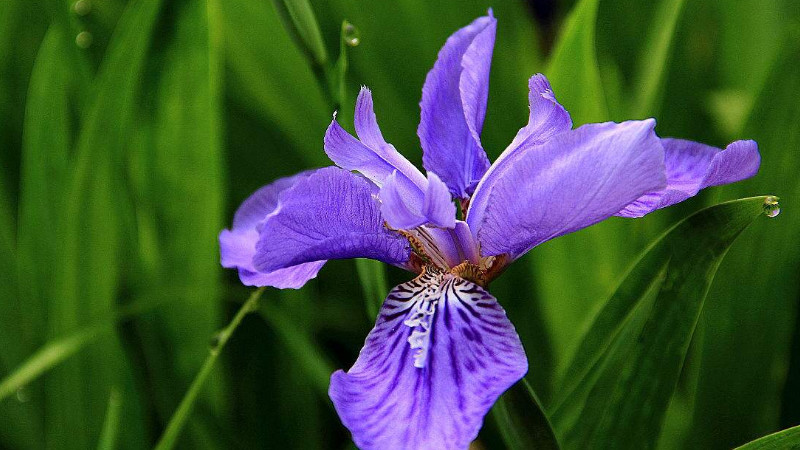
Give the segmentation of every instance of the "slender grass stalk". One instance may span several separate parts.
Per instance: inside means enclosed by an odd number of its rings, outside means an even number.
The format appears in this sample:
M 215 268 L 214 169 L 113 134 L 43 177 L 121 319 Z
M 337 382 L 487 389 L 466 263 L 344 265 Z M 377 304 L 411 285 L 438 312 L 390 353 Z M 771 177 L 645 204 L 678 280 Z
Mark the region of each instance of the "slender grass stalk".
M 155 449 L 160 450 L 172 449 L 176 444 L 181 432 L 189 417 L 195 402 L 206 380 L 212 371 L 220 353 L 245 316 L 258 309 L 260 298 L 265 288 L 262 287 L 255 291 L 242 306 L 228 325 L 215 336 L 213 344 L 206 359 L 177 409 L 171 418 Z
M 116 444 L 120 429 L 121 415 L 123 403 L 122 396 L 117 387 L 111 389 L 109 397 L 107 410 L 102 429 L 98 443 L 98 450 L 112 450 L 118 447 Z

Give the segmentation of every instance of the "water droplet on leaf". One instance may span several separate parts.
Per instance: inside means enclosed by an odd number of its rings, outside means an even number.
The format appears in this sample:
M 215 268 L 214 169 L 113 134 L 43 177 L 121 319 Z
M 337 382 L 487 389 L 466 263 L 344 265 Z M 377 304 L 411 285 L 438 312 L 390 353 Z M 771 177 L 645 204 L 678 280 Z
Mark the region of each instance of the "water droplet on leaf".
M 17 401 L 21 403 L 25 403 L 29 401 L 30 399 L 30 395 L 26 387 L 25 388 L 24 386 L 17 389 L 16 394 L 15 396 Z
M 77 0 L 73 5 L 73 10 L 76 14 L 80 16 L 84 16 L 88 15 L 91 11 L 92 7 L 90 0 Z
M 77 46 L 83 49 L 87 49 L 92 45 L 93 37 L 91 33 L 87 31 L 82 31 L 76 36 L 75 41 Z
M 355 26 L 348 22 L 345 22 L 343 26 L 342 33 L 342 38 L 346 44 L 352 47 L 358 46 L 360 43 L 360 32 Z
M 767 217 L 775 217 L 780 214 L 781 211 L 779 203 L 779 198 L 775 196 L 767 196 L 764 201 L 764 210 Z

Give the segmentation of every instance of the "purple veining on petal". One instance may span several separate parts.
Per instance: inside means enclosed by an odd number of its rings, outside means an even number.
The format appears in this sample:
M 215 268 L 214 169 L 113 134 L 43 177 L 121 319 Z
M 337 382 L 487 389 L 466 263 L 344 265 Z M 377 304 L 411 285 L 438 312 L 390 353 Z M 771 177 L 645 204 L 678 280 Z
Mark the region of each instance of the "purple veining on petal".
M 534 148 L 554 136 L 570 130 L 572 126 L 572 122 L 568 113 L 557 101 L 547 78 L 541 74 L 537 74 L 529 79 L 529 123 L 519 131 L 512 142 L 503 152 L 484 175 L 475 189 L 476 193 L 471 200 L 469 215 L 473 216 L 468 222 L 478 225 L 482 220 L 482 215 L 486 208 L 486 203 L 489 199 L 489 195 L 480 195 L 476 192 L 481 190 L 483 186 L 490 186 L 500 177 L 507 168 L 512 167 L 517 159 L 522 158 L 524 153 Z M 477 233 L 477 227 L 473 227 L 473 232 Z
M 650 120 L 619 123 L 588 124 L 577 129 L 556 135 L 542 144 L 529 148 L 495 179 L 481 186 L 467 215 L 467 222 L 480 241 L 482 256 L 507 254 L 516 259 L 533 247 L 552 238 L 584 228 L 607 218 L 644 193 L 663 188 L 665 181 L 663 161 L 663 147 L 653 130 L 655 122 Z M 473 209 L 484 204 L 484 210 Z
M 357 361 L 347 373 L 340 371 L 333 374 L 329 393 L 343 422 L 352 432 L 355 443 L 362 449 L 466 449 L 477 434 L 485 415 L 501 393 L 522 377 L 527 372 L 527 361 L 518 336 L 503 310 L 493 297 L 477 285 L 449 274 L 426 274 L 391 291 Z M 422 309 L 433 312 L 422 319 L 414 315 Z M 413 346 L 407 340 L 415 335 Z M 421 323 L 429 323 L 423 331 Z
M 280 194 L 278 208 L 262 223 L 254 261 L 255 268 L 262 271 L 271 271 L 299 264 L 322 260 L 361 257 L 375 259 L 403 267 L 409 256 L 410 251 L 407 240 L 385 228 L 379 209 L 377 197 L 377 187 L 368 180 L 338 167 L 330 167 L 321 169 Z
M 628 217 L 641 217 L 653 211 L 685 200 L 695 195 L 704 188 L 739 181 L 753 176 L 757 173 L 760 163 L 760 157 L 757 144 L 751 140 L 736 141 L 728 145 L 724 150 L 703 144 L 686 140 L 666 138 L 661 140 L 665 150 L 665 165 L 667 184 L 665 189 L 648 193 L 626 206 L 617 216 Z
M 269 272 L 260 272 L 254 266 L 253 261 L 259 236 L 256 228 L 277 206 L 279 194 L 290 187 L 313 174 L 316 170 L 309 170 L 293 176 L 279 179 L 274 182 L 259 189 L 244 201 L 234 215 L 233 226 L 231 230 L 223 230 L 219 237 L 221 261 L 222 266 L 228 268 L 237 268 L 241 282 L 249 286 L 272 286 L 278 288 L 300 288 L 309 280 L 314 278 L 325 262 L 324 260 L 301 264 Z
M 479 18 L 450 36 L 440 52 L 432 70 L 428 74 L 424 83 L 421 104 L 421 117 L 418 132 L 423 150 L 423 164 L 428 171 L 435 172 L 445 183 L 454 197 L 465 198 L 471 193 L 480 178 L 490 165 L 479 139 L 485 113 L 488 94 L 488 78 L 496 26 L 496 21 L 492 15 Z

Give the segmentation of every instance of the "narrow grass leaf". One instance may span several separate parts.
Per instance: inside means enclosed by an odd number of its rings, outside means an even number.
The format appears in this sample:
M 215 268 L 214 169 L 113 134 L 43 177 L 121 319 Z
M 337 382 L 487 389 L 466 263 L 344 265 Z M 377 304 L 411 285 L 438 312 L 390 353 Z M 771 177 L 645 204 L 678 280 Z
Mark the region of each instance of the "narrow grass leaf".
M 275 7 L 284 23 L 284 25 L 289 33 L 308 57 L 313 66 L 323 69 L 328 62 L 328 57 L 326 48 L 322 39 L 322 35 L 312 7 L 308 0 L 274 0 Z
M 528 382 L 523 378 L 500 397 L 492 408 L 491 412 L 500 432 L 502 438 L 509 450 L 539 449 L 544 450 L 557 450 L 559 446 L 556 436 L 538 398 Z
M 647 34 L 642 50 L 638 68 L 635 78 L 635 99 L 629 118 L 642 118 L 654 116 L 657 110 L 659 96 L 668 68 L 668 63 L 678 23 L 686 0 L 661 0 L 658 5 L 657 10 Z
M 117 446 L 117 441 L 121 419 L 121 411 L 123 400 L 121 395 L 118 389 L 112 388 L 109 398 L 105 417 L 102 428 L 98 445 L 98 450 L 114 450 Z
M 558 39 L 547 67 L 546 73 L 560 101 L 570 113 L 575 125 L 606 120 L 608 114 L 604 92 L 597 61 L 595 42 L 595 33 L 599 0 L 580 0 L 569 15 Z
M 736 450 L 772 450 L 795 449 L 800 448 L 800 425 L 777 432 L 748 443 L 737 448 Z
M 132 131 L 133 103 L 138 91 L 142 70 L 151 39 L 151 33 L 160 9 L 160 1 L 139 1 L 129 3 L 115 30 L 96 80 L 93 101 L 84 112 L 65 192 L 65 201 L 52 237 L 61 244 L 59 250 L 60 259 L 54 270 L 55 295 L 49 299 L 49 336 L 54 337 L 70 332 L 91 321 L 107 317 L 114 311 L 122 274 L 121 256 L 127 241 L 123 239 L 123 219 L 131 214 L 125 194 L 122 169 L 122 155 Z M 59 368 L 47 378 L 46 436 L 50 442 L 82 448 L 91 446 L 96 442 L 111 387 L 131 383 L 124 353 L 116 334 L 95 343 L 82 357 Z M 139 421 L 133 421 L 126 431 L 132 438 L 143 431 Z M 129 402 L 131 414 L 135 408 L 134 402 Z M 92 382 L 86 383 L 88 373 Z

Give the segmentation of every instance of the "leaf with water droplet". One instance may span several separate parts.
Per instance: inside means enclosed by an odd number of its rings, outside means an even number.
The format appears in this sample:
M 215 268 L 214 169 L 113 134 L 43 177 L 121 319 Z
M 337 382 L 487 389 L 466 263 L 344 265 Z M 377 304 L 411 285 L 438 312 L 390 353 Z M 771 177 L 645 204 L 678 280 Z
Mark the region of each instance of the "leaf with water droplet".
M 76 36 L 75 41 L 77 46 L 83 49 L 86 49 L 90 47 L 93 41 L 93 37 L 91 33 L 87 31 L 82 31 Z
M 84 16 L 88 15 L 91 11 L 92 7 L 90 0 L 77 0 L 73 5 L 73 10 L 76 14 L 80 16 Z

